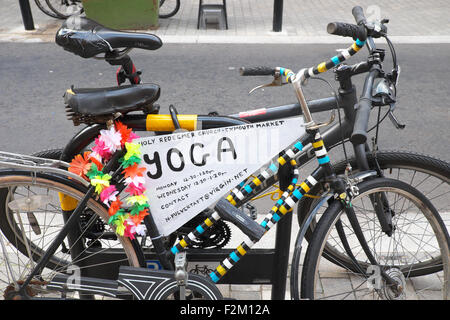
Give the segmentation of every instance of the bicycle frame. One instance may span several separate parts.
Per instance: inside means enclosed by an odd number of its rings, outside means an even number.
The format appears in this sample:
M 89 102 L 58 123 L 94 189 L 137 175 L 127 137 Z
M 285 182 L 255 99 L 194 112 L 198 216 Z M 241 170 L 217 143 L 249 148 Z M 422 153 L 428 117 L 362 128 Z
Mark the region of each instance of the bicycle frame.
M 356 90 L 351 81 L 351 76 L 369 71 L 369 63 L 362 63 L 355 66 L 343 66 L 336 71 L 337 76 L 340 86 L 337 97 L 331 97 L 308 101 L 309 111 L 315 113 L 334 110 L 339 107 L 345 112 L 341 125 L 337 123 L 325 130 L 322 135 L 325 144 L 329 150 L 337 145 L 344 139 L 348 139 L 352 133 L 355 114 L 354 106 L 357 102 Z M 181 128 L 188 130 L 206 129 L 252 123 L 302 115 L 302 109 L 298 103 L 238 113 L 230 116 L 192 115 L 177 115 Z M 127 115 L 120 119 L 126 126 L 136 131 L 152 131 L 158 134 L 165 134 L 175 130 L 172 115 L 147 114 Z M 86 146 L 98 136 L 100 130 L 105 128 L 105 125 L 94 124 L 83 129 L 69 141 L 63 151 L 61 160 L 68 162 L 77 154 L 81 153 Z M 355 154 L 358 161 L 358 166 L 362 171 L 369 168 L 365 156 L 368 145 L 355 146 Z M 314 157 L 313 146 L 305 144 L 305 150 L 295 159 L 300 167 L 304 165 Z M 72 211 L 63 212 L 64 221 L 68 221 Z M 83 249 L 72 248 L 74 256 L 80 255 Z M 278 177 L 268 180 L 268 187 L 278 181 Z M 77 239 L 78 230 L 71 230 L 72 238 Z M 167 263 L 164 268 L 172 268 Z M 151 238 L 158 236 L 154 234 Z

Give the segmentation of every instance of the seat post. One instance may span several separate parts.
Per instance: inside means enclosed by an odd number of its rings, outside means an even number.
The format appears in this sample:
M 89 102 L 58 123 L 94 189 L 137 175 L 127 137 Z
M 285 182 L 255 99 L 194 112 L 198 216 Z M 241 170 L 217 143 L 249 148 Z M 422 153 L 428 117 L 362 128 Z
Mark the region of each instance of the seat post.
M 105 60 L 111 65 L 119 65 L 122 67 L 119 67 L 116 74 L 117 80 L 119 86 L 128 79 L 131 84 L 140 84 L 141 80 L 140 76 L 141 72 L 136 70 L 136 68 L 130 56 L 126 54 L 121 56 L 120 57 L 116 56 L 116 52 L 105 55 Z

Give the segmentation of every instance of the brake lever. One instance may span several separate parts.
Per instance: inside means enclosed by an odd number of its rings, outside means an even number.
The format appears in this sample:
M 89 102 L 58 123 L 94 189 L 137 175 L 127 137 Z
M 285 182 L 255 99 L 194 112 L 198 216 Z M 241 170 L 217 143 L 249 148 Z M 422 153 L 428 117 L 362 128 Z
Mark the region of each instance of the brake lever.
M 276 71 L 272 82 L 267 84 L 260 85 L 256 87 L 249 91 L 249 95 L 250 94 L 256 90 L 259 89 L 267 87 L 276 86 L 281 86 L 287 84 L 282 82 L 282 77 L 279 71 Z

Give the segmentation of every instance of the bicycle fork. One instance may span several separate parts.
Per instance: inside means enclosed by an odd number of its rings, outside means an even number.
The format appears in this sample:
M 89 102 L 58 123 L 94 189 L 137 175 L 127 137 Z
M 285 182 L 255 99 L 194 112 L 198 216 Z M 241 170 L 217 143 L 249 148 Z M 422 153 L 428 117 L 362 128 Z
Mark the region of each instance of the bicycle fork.
M 401 292 L 403 288 L 394 280 L 388 275 L 378 263 L 375 258 L 372 254 L 368 244 L 363 233 L 355 212 L 352 206 L 343 206 L 352 228 L 354 231 L 359 243 L 361 246 L 371 265 L 378 267 L 381 276 L 384 280 L 390 286 L 395 290 Z M 343 244 L 345 250 L 349 257 L 362 274 L 366 274 L 359 265 L 351 250 L 349 245 L 344 231 L 340 219 L 336 225 L 339 236 Z

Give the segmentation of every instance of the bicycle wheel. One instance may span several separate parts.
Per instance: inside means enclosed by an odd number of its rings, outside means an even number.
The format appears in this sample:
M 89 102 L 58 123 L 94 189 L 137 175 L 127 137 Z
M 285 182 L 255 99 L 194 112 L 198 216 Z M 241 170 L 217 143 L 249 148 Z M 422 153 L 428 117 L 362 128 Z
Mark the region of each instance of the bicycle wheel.
M 53 18 L 61 19 L 61 17 L 52 11 L 46 8 L 46 5 L 43 5 L 41 2 L 41 0 L 35 0 L 35 3 L 38 8 L 45 14 Z M 43 0 L 42 0 L 42 2 L 46 2 Z
M 81 13 L 84 11 L 81 0 L 46 0 L 46 2 L 49 8 L 59 17 L 63 19 L 66 19 L 73 15 L 76 15 Z
M 17 192 L 20 197 L 22 189 L 18 188 L 0 189 L 0 231 L 10 240 L 10 244 L 16 246 L 14 247 L 24 255 L 27 255 L 27 250 L 25 245 L 24 237 L 27 237 L 27 233 L 23 234 L 21 230 L 18 226 L 17 216 L 13 215 L 11 210 L 8 207 L 8 202 L 15 198 Z M 51 218 L 37 220 L 33 212 L 28 212 L 26 221 L 34 221 L 31 226 L 34 234 L 41 232 L 42 229 L 47 230 L 50 228 L 54 231 L 48 235 L 43 234 L 40 242 L 34 242 L 28 237 L 27 241 L 32 244 L 34 253 L 37 261 L 39 256 L 46 250 L 40 247 L 43 244 L 49 243 L 52 241 L 53 237 L 62 227 L 64 223 L 61 214 L 57 213 L 58 221 L 55 221 L 53 214 Z M 49 149 L 32 154 L 32 156 L 56 160 L 60 159 L 62 153 L 62 149 Z M 62 260 L 55 255 L 49 262 L 48 267 L 53 269 L 65 264 L 67 262 Z M 82 216 L 81 223 L 86 222 L 86 219 L 92 215 L 91 210 L 87 210 Z M 98 218 L 97 224 L 102 223 L 100 218 Z M 89 239 L 85 237 L 84 241 L 89 241 Z
M 352 206 L 369 248 L 378 265 L 371 264 L 356 237 L 350 232 L 353 228 L 340 202 L 333 201 L 317 224 L 307 250 L 301 276 L 301 297 L 309 299 L 428 299 L 447 299 L 449 287 L 449 267 L 450 241 L 448 232 L 438 212 L 426 197 L 408 184 L 397 180 L 379 178 L 363 182 L 359 185 L 360 195 L 353 199 Z M 395 228 L 391 236 L 387 236 L 381 229 L 369 196 L 375 196 L 380 193 L 386 195 L 390 208 L 394 213 L 392 220 Z M 339 247 L 338 251 L 346 252 L 339 238 L 339 232 L 344 232 L 351 252 L 358 261 L 357 273 L 336 261 L 330 262 L 331 258 L 324 250 L 325 246 Z M 434 256 L 441 256 L 442 271 L 437 274 L 417 278 L 411 277 L 411 272 L 422 267 L 422 261 L 427 261 Z M 383 272 L 391 278 L 396 285 L 389 285 L 383 276 Z M 297 273 L 300 267 L 297 262 L 293 267 Z M 436 250 L 440 253 L 432 255 Z
M 450 223 L 450 165 L 446 162 L 424 155 L 408 152 L 386 151 L 381 151 L 377 153 L 377 159 L 385 177 L 402 181 L 412 186 L 420 191 L 429 199 L 439 212 L 448 230 Z M 298 208 L 298 214 L 299 224 L 301 225 L 308 214 L 318 203 L 318 199 L 303 197 L 299 203 Z M 430 259 L 428 267 L 416 269 L 412 271 L 411 276 L 421 276 L 439 271 L 441 267 L 438 256 L 436 259 Z M 333 261 L 340 261 L 344 263 L 349 260 L 339 256 L 341 252 L 334 250 L 330 250 L 327 245 L 324 250 L 331 256 L 333 256 Z M 334 165 L 337 174 L 343 174 L 347 165 L 346 161 L 340 161 Z M 310 193 L 313 195 L 321 195 L 324 191 L 318 183 Z M 314 220 L 305 236 L 306 240 L 310 241 L 316 222 Z M 367 155 L 370 167 L 375 168 L 374 156 L 369 152 Z M 356 160 L 352 157 L 349 161 L 352 167 L 356 168 Z M 326 210 L 326 203 L 323 208 L 319 208 L 318 217 Z M 355 267 L 350 263 L 346 266 L 351 269 Z M 356 173 L 358 169 L 352 170 Z
M 180 0 L 160 0 L 159 9 L 159 18 L 169 18 L 173 16 L 179 11 L 180 5 Z
M 2 232 L 1 236 L 0 271 L 0 289 L 3 298 L 8 299 L 15 298 L 16 294 L 15 287 L 24 280 L 61 228 L 63 221 L 59 200 L 59 196 L 64 195 L 79 200 L 84 196 L 84 192 L 75 183 L 55 176 L 40 174 L 33 176 L 29 172 L 11 171 L 0 171 L 0 202 L 2 206 L 0 222 Z M 87 204 L 85 211 L 95 218 L 88 219 L 83 232 L 89 232 L 93 237 L 87 241 L 85 236 L 78 238 L 69 247 L 67 237 L 41 273 L 35 277 L 26 291 L 30 297 L 57 298 L 58 292 L 50 290 L 46 287 L 57 273 L 73 274 L 77 269 L 84 275 L 106 279 L 115 279 L 120 265 L 142 266 L 142 260 L 137 243 L 127 238 L 119 237 L 106 223 L 99 228 L 95 223 L 97 216 L 107 221 L 108 215 L 104 207 L 92 199 Z M 81 246 L 82 250 L 75 258 L 71 251 L 75 246 Z M 71 293 L 71 297 L 78 298 L 87 296 Z M 28 207 L 29 202 L 33 204 L 32 208 Z

